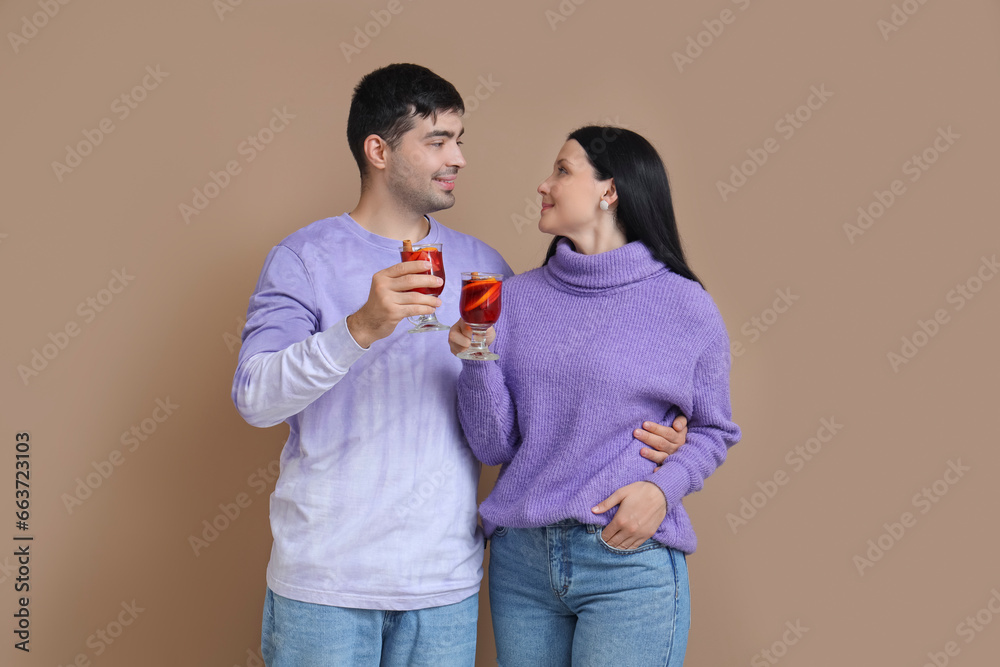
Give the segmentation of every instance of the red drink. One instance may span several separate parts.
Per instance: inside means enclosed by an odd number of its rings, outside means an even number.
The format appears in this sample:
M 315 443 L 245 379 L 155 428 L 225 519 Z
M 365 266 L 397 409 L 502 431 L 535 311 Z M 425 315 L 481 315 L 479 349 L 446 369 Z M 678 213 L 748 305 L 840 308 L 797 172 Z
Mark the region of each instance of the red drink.
M 459 306 L 461 318 L 471 330 L 471 340 L 468 348 L 457 354 L 458 358 L 469 360 L 498 360 L 500 356 L 489 350 L 486 339 L 490 327 L 497 322 L 501 311 L 501 291 L 503 275 L 498 273 L 470 272 L 462 272 L 462 287 Z
M 439 249 L 432 246 L 420 248 L 415 248 L 411 251 L 401 250 L 401 261 L 431 261 L 431 270 L 419 275 L 433 275 L 445 280 L 445 272 L 443 262 L 443 254 Z M 420 288 L 416 288 L 410 291 L 420 292 L 419 293 L 436 296 L 440 296 L 444 287 L 443 281 L 440 287 Z
M 460 313 L 462 320 L 471 325 L 490 325 L 495 324 L 499 317 L 501 308 L 501 290 L 502 282 L 494 278 L 490 277 L 481 279 L 477 278 L 463 279 L 463 283 L 460 301 Z

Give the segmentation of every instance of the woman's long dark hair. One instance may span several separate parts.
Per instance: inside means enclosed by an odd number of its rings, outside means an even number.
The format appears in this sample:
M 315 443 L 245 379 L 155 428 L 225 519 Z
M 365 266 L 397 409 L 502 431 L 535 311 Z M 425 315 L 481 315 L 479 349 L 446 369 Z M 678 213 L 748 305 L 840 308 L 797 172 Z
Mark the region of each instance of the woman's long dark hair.
M 614 179 L 618 197 L 615 220 L 628 242 L 641 241 L 649 248 L 653 256 L 677 274 L 703 285 L 687 264 L 678 232 L 666 169 L 656 149 L 642 136 L 627 129 L 609 126 L 586 126 L 573 131 L 566 140 L 576 140 L 583 148 L 598 180 Z M 556 236 L 550 245 L 543 265 L 553 256 L 561 236 Z

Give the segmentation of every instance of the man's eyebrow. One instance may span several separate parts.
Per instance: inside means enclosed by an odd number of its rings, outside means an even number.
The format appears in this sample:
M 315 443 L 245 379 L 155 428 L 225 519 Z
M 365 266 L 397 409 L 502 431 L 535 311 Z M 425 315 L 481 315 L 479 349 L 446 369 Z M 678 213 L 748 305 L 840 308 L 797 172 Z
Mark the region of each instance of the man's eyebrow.
M 425 140 L 430 138 L 437 137 L 442 137 L 451 138 L 455 137 L 455 133 L 447 130 L 440 129 L 438 130 L 433 130 L 425 135 L 424 138 Z M 459 138 L 464 134 L 465 130 L 464 127 L 458 135 Z

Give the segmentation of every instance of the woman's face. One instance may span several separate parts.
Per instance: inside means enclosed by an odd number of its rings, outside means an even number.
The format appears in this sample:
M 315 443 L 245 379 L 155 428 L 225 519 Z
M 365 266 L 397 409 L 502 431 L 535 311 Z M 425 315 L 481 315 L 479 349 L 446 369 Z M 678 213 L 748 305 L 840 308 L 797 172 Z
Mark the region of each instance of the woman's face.
M 537 191 L 543 196 L 539 230 L 545 233 L 564 236 L 574 239 L 583 234 L 592 233 L 601 223 L 603 211 L 599 207 L 602 195 L 608 190 L 610 179 L 603 181 L 596 180 L 594 171 L 582 146 L 575 140 L 569 140 L 564 144 L 555 161 L 552 174 L 538 186 Z

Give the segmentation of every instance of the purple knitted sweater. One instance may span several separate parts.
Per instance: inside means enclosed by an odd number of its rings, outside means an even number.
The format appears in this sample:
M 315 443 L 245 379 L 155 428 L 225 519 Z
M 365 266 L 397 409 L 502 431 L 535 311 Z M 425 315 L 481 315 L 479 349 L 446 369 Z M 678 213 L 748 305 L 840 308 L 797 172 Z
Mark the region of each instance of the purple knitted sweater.
M 547 265 L 505 280 L 497 337 L 491 348 L 501 356 L 499 361 L 464 361 L 458 387 L 459 416 L 472 450 L 483 463 L 502 466 L 496 486 L 479 508 L 487 536 L 498 526 L 539 527 L 567 518 L 606 526 L 616 510 L 597 516 L 589 509 L 623 486 L 643 479 L 658 485 L 667 499 L 668 514 L 652 538 L 690 554 L 696 550 L 696 537 L 681 498 L 702 488 L 705 479 L 724 461 L 729 447 L 739 441 L 740 429 L 731 420 L 729 388 L 730 349 L 725 325 L 710 295 L 697 283 L 677 275 L 656 260 L 640 241 L 597 255 L 581 255 L 563 240 Z M 631 435 L 646 420 L 668 424 L 681 412 L 689 418 L 687 442 L 654 473 L 655 465 L 638 454 L 643 444 Z

